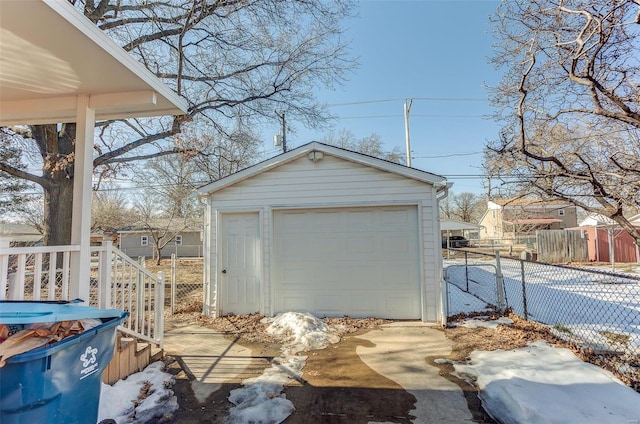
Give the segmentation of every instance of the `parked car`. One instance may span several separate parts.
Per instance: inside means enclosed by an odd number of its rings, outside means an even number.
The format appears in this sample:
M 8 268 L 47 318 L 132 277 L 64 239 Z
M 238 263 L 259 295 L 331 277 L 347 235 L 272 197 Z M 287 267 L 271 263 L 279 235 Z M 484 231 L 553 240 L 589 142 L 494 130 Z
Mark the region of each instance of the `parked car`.
M 455 248 L 468 247 L 469 245 L 469 240 L 462 236 L 450 236 L 448 239 L 449 243 L 448 247 Z M 442 246 L 443 248 L 447 248 L 447 238 L 445 237 L 442 241 Z

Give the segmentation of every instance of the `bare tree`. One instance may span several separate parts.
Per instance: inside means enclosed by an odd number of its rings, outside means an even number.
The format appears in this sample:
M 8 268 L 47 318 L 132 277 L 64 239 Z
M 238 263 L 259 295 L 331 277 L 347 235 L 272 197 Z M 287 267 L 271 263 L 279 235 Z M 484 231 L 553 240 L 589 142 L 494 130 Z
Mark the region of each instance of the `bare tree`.
M 150 234 L 154 249 L 154 257 L 156 260 L 156 265 L 160 265 L 162 249 L 178 235 L 190 226 L 191 221 L 188 217 L 182 216 L 180 212 L 177 208 L 173 207 L 162 209 L 162 205 L 158 203 L 156 196 L 149 192 L 137 195 L 137 199 L 134 208 L 136 212 L 138 226 Z
M 40 234 L 44 234 L 44 215 L 43 211 L 42 202 L 38 201 L 34 201 L 33 199 L 29 201 L 22 204 L 19 210 L 16 214 L 18 220 L 31 226 L 37 230 Z
M 402 164 L 404 163 L 405 159 L 399 147 L 395 147 L 390 151 L 385 151 L 381 136 L 376 133 L 370 135 L 359 139 L 349 130 L 343 129 L 337 134 L 331 133 L 322 140 L 323 143 L 350 150 L 389 161 Z
M 198 186 L 198 174 L 191 155 L 173 155 L 154 158 L 145 162 L 136 175 L 136 181 L 139 186 L 138 192 L 142 192 L 146 203 L 155 203 L 154 214 L 158 216 L 185 218 L 201 216 L 201 209 L 198 205 L 194 189 Z
M 123 228 L 135 222 L 135 215 L 133 209 L 128 205 L 129 201 L 125 195 L 124 192 L 115 187 L 104 188 L 100 191 L 94 192 L 92 205 L 91 226 L 92 231 L 100 230 L 107 231 L 112 231 Z
M 341 22 L 352 13 L 352 0 L 259 0 L 204 1 L 200 0 L 141 1 L 131 0 L 68 0 L 83 11 L 84 15 L 118 42 L 149 69 L 189 102 L 186 116 L 97 122 L 98 140 L 95 147 L 94 166 L 99 175 L 115 175 L 127 163 L 186 151 L 176 137 L 184 129 L 226 136 L 231 119 L 240 116 L 249 124 L 257 125 L 266 119 L 273 119 L 273 109 L 282 110 L 302 124 L 313 127 L 321 124 L 330 116 L 313 95 L 314 89 L 341 83 L 354 64 L 348 54 Z M 0 162 L 0 171 L 41 186 L 44 190 L 45 244 L 68 244 L 70 240 L 75 124 L 14 127 L 12 135 L 24 138 L 37 152 L 42 169 L 41 173 L 30 173 L 7 162 Z
M 163 248 L 176 238 L 178 234 L 195 225 L 195 220 L 202 217 L 202 209 L 198 203 L 194 189 L 203 182 L 198 180 L 203 177 L 194 160 L 197 156 L 189 154 L 176 155 L 155 157 L 144 162 L 136 174 L 137 193 L 135 197 L 136 225 L 149 233 L 154 247 L 154 256 L 159 264 Z
M 625 217 L 625 211 L 637 209 L 640 204 L 640 65 L 637 53 L 640 42 L 640 1 L 636 0 L 534 0 L 526 2 L 504 1 L 493 18 L 498 43 L 494 63 L 506 69 L 500 84 L 493 88 L 493 102 L 498 111 L 496 116 L 504 125 L 499 140 L 489 144 L 486 157 L 487 172 L 511 188 L 509 195 L 566 200 L 586 210 L 604 215 L 614 220 L 640 242 L 640 231 L 631 225 Z
M 459 194 L 450 196 L 452 205 L 451 212 L 451 216 L 465 222 L 474 223 L 478 222 L 483 212 L 484 212 L 485 202 L 482 197 L 470 192 L 464 192 Z
M 259 149 L 262 142 L 258 135 L 247 127 L 239 125 L 227 137 L 204 135 L 192 138 L 191 143 L 200 154 L 191 156 L 192 163 L 195 168 L 198 179 L 196 186 L 211 182 L 232 174 L 255 163 L 260 156 Z
M 33 187 L 24 180 L 14 178 L 9 174 L 0 170 L 0 210 L 5 218 L 9 214 L 20 213 L 24 208 L 28 208 L 31 197 L 24 193 Z M 23 160 L 20 150 L 16 146 L 12 144 L 12 133 L 0 130 L 0 162 L 6 163 L 15 168 L 24 172 L 26 169 L 26 165 Z
M 439 215 L 441 219 L 452 219 L 453 215 L 452 210 L 453 210 L 452 199 L 452 194 L 450 191 L 447 196 L 439 202 Z

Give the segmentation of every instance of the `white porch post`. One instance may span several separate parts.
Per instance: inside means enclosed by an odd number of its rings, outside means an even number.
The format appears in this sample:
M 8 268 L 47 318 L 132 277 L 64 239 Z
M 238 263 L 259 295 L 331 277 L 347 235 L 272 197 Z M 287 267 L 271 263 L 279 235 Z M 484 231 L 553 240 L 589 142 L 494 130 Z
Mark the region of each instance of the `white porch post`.
M 71 298 L 79 298 L 89 303 L 90 273 L 90 229 L 92 194 L 93 154 L 95 118 L 95 111 L 89 107 L 90 95 L 78 95 L 77 100 L 77 121 L 75 148 L 72 222 L 71 243 L 80 246 L 80 251 L 74 254 L 71 261 L 71 279 L 70 294 Z

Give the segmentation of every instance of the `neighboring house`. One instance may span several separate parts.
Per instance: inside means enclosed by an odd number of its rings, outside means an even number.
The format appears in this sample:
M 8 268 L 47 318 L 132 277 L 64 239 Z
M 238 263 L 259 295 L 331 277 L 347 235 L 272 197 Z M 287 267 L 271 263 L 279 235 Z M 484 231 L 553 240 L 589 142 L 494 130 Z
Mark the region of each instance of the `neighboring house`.
M 561 201 L 544 201 L 532 199 L 517 199 L 513 200 L 495 199 L 488 201 L 487 210 L 484 214 L 479 224 L 483 227 L 480 232 L 480 239 L 500 240 L 507 243 L 518 243 L 522 239 L 535 236 L 537 230 L 554 230 L 577 227 L 577 210 L 575 206 Z
M 640 262 L 640 250 L 629 233 L 621 228 L 616 222 L 609 218 L 598 214 L 591 214 L 579 223 L 577 229 L 583 230 L 587 239 L 589 261 L 600 262 L 611 262 L 612 257 L 614 262 Z M 640 214 L 628 218 L 630 223 L 636 227 L 640 227 Z
M 161 249 L 160 257 L 169 257 L 174 254 L 178 257 L 202 257 L 203 248 L 201 224 L 192 224 L 188 227 L 177 234 Z M 148 258 L 155 258 L 155 244 L 153 238 L 153 234 L 148 230 L 135 228 L 137 229 L 124 230 L 118 231 L 119 247 L 126 255 L 135 258 L 141 256 Z
M 7 246 L 12 243 L 29 244 L 33 244 L 41 242 L 43 236 L 35 227 L 25 224 L 3 223 L 5 224 L 0 224 L 0 247 Z
M 438 200 L 446 195 L 447 182 L 444 177 L 314 141 L 200 188 L 197 193 L 206 199 L 204 242 L 205 248 L 205 312 L 213 315 L 259 313 L 269 316 L 286 311 L 306 311 L 321 317 L 328 316 L 376 317 L 436 321 L 443 320 L 441 274 L 442 270 Z

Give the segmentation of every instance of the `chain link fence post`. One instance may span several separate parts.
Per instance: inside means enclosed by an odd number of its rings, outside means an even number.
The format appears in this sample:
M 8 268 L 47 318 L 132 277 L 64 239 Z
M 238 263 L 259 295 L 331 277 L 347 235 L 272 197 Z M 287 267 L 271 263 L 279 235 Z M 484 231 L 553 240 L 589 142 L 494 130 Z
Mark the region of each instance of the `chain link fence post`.
M 468 264 L 468 252 L 466 251 L 464 252 L 465 258 L 465 272 L 466 288 L 467 293 L 469 290 L 469 283 Z
M 504 283 L 500 259 L 500 252 L 496 250 L 495 254 L 496 262 L 496 283 L 498 307 L 499 311 L 504 311 L 506 307 L 504 288 Z
M 154 297 L 155 297 L 153 337 L 160 340 L 159 348 L 163 348 L 163 344 L 164 316 L 165 278 L 165 273 L 161 271 L 157 273 L 158 280 L 155 286 L 155 290 Z
M 172 315 L 175 314 L 176 304 L 176 253 L 171 254 L 171 266 L 170 270 L 171 288 L 171 301 L 170 310 Z
M 524 261 L 520 259 L 521 273 L 522 292 L 523 306 L 523 310 L 524 320 L 528 320 L 527 298 L 526 293 L 525 272 L 524 265 Z

